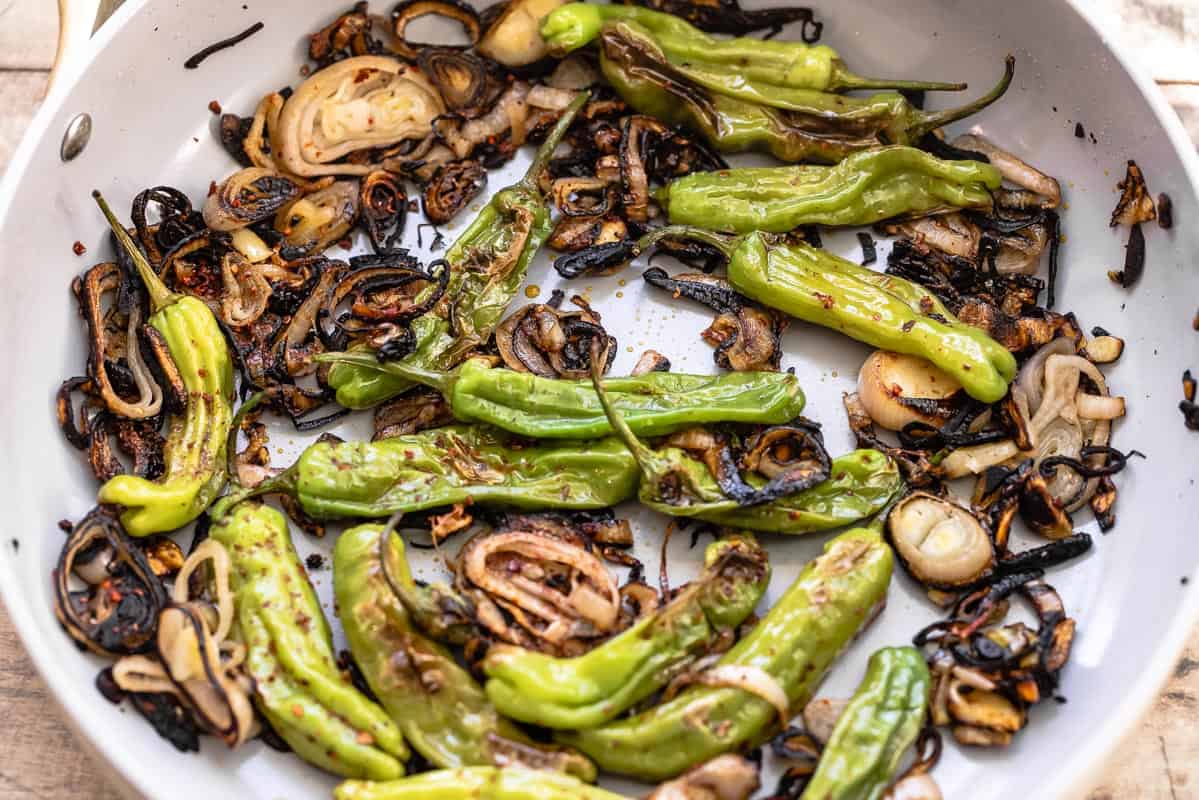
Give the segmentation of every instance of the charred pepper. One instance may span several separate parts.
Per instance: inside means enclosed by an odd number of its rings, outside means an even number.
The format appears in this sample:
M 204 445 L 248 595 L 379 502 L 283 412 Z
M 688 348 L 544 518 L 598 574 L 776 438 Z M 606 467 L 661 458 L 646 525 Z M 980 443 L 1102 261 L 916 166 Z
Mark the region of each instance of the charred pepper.
M 923 287 L 899 277 L 879 273 L 803 243 L 779 241 L 771 235 L 757 232 L 731 237 L 685 226 L 668 226 L 641 238 L 637 248 L 644 249 L 663 237 L 699 240 L 726 255 L 729 281 L 736 290 L 761 303 L 808 322 L 831 328 L 878 348 L 923 357 L 954 377 L 970 396 L 987 404 L 1003 398 L 1016 372 L 1016 358 L 1004 347 L 981 330 L 958 321 L 941 301 Z
M 334 793 L 335 800 L 627 800 L 624 796 L 585 783 L 575 778 L 542 770 L 511 766 L 507 767 L 473 767 L 429 772 L 390 782 L 347 781 L 338 786 Z
M 537 182 L 588 96 L 585 91 L 569 105 L 538 151 L 523 180 L 498 192 L 447 252 L 446 261 L 451 271 L 443 302 L 432 314 L 418 319 L 413 325 L 417 340 L 416 351 L 405 358 L 405 362 L 424 369 L 447 370 L 463 359 L 470 350 L 486 343 L 524 279 L 527 267 L 553 229 L 549 206 Z M 374 406 L 410 388 L 413 382 L 358 364 L 335 364 L 328 379 L 341 406 L 358 409 Z
M 515 646 L 494 645 L 482 665 L 488 677 L 486 693 L 501 712 L 520 721 L 557 729 L 591 728 L 606 723 L 667 684 L 707 651 L 723 632 L 731 631 L 752 613 L 769 583 L 770 571 L 766 554 L 751 537 L 729 536 L 710 544 L 705 553 L 705 571 L 658 611 L 643 618 L 626 631 L 577 658 L 557 658 Z
M 871 656 L 865 677 L 838 719 L 801 800 L 878 800 L 890 784 L 905 752 L 915 742 L 924 723 L 929 702 L 931 679 L 924 656 L 913 647 L 892 647 L 879 650 Z
M 350 650 L 373 692 L 398 724 L 413 748 L 432 764 L 441 768 L 513 764 L 553 770 L 588 781 L 595 780 L 595 765 L 575 751 L 533 744 L 517 726 L 497 713 L 474 678 L 456 662 L 451 653 L 419 632 L 389 585 L 382 560 L 389 557 L 393 576 L 409 584 L 413 583 L 407 567 L 402 540 L 379 525 L 363 525 L 345 531 L 337 541 L 333 562 L 335 596 Z
M 274 508 L 252 502 L 239 505 L 210 528 L 211 537 L 224 545 L 230 556 L 238 639 L 247 647 L 246 671 L 253 680 L 255 703 L 274 729 L 300 757 L 322 769 L 341 776 L 388 780 L 402 776 L 409 753 L 399 729 L 381 708 L 354 688 L 337 666 L 330 629 L 291 540 L 286 519 Z
M 186 410 L 169 418 L 164 450 L 165 473 L 154 482 L 135 475 L 116 475 L 100 487 L 99 502 L 117 504 L 125 508 L 120 520 L 128 534 L 137 537 L 174 530 L 196 519 L 220 493 L 226 482 L 225 444 L 232 418 L 234 387 L 232 363 L 224 336 L 210 308 L 198 298 L 170 292 L 98 192 L 92 193 L 108 221 L 119 246 L 129 255 L 148 294 L 152 313 L 147 321 L 163 336 L 187 394 Z
M 998 189 L 1003 179 L 995 167 L 976 161 L 945 161 L 918 149 L 897 145 L 852 154 L 834 166 L 813 165 L 734 169 L 688 175 L 670 183 L 657 194 L 672 223 L 742 233 L 756 230 L 783 234 L 805 225 L 865 226 L 896 216 L 920 216 L 963 208 L 990 208 L 992 201 L 990 190 Z
M 837 536 L 826 545 L 823 554 L 805 566 L 793 584 L 753 629 L 720 659 L 716 666 L 673 699 L 640 714 L 592 729 L 557 733 L 557 739 L 591 756 L 605 770 L 648 780 L 664 780 L 719 754 L 760 745 L 806 703 L 841 650 L 869 623 L 885 601 L 892 570 L 892 553 L 875 529 L 858 528 Z
M 604 25 L 600 37 L 601 71 L 620 96 L 637 111 L 697 131 L 715 148 L 724 153 L 756 151 L 769 153 L 786 162 L 813 161 L 833 164 L 852 153 L 886 144 L 911 145 L 933 130 L 976 113 L 1005 94 L 1014 73 L 1014 61 L 1009 55 L 1002 80 L 984 95 L 961 107 L 928 113 L 917 109 L 900 94 L 891 91 L 859 98 L 811 90 L 773 86 L 733 73 L 700 70 L 684 64 L 673 64 L 645 27 L 632 21 L 613 21 Z
M 438 390 L 447 398 L 455 418 L 464 423 L 485 423 L 516 434 L 533 438 L 598 438 L 613 434 L 589 380 L 554 379 L 493 367 L 478 359 L 470 359 L 450 373 L 420 369 L 406 362 L 379 362 L 366 353 L 339 353 L 317 358 L 326 361 L 361 364 Z M 641 376 L 605 378 L 605 386 L 632 429 L 640 435 L 662 435 L 691 425 L 719 422 L 775 424 L 791 421 L 803 411 L 804 395 L 794 374 L 770 372 L 737 372 L 714 376 L 653 372 Z

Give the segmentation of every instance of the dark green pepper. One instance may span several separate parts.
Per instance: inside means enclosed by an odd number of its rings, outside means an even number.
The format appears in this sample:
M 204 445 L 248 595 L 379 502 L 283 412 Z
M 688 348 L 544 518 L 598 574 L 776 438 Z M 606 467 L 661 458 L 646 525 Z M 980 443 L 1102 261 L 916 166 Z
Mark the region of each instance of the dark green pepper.
M 454 416 L 461 422 L 488 424 L 530 438 L 598 438 L 613 434 L 589 380 L 552 379 L 492 366 L 472 358 L 450 373 L 418 369 L 406 362 L 378 362 L 370 354 L 340 353 L 321 356 L 318 360 L 359 364 L 437 389 L 447 398 Z M 794 374 L 770 372 L 735 372 L 714 377 L 653 371 L 642 376 L 605 378 L 605 386 L 632 429 L 640 435 L 663 435 L 691 425 L 721 422 L 780 424 L 801 415 L 805 397 Z
M 852 154 L 836 165 L 747 168 L 687 175 L 670 183 L 656 195 L 673 223 L 738 233 L 757 231 L 785 233 L 805 225 L 865 226 L 896 216 L 917 216 L 963 208 L 989 208 L 993 202 L 989 190 L 998 189 L 1003 179 L 996 167 L 976 161 L 944 161 L 920 149 L 897 145 Z
M 754 232 L 733 238 L 686 226 L 668 226 L 642 238 L 637 247 L 643 249 L 664 237 L 702 241 L 722 252 L 728 261 L 728 281 L 737 291 L 761 303 L 808 322 L 827 327 L 878 348 L 923 357 L 954 377 L 970 396 L 987 404 L 1004 398 L 1017 367 L 1014 355 L 982 330 L 958 321 L 937 297 L 924 288 L 902 278 L 877 272 L 803 243 L 777 241 L 772 235 Z
M 482 665 L 489 678 L 485 686 L 488 696 L 501 712 L 521 721 L 557 729 L 580 729 L 603 725 L 667 684 L 709 649 L 722 633 L 731 631 L 752 613 L 769 583 L 770 571 L 766 554 L 751 537 L 729 536 L 711 543 L 705 553 L 705 570 L 662 608 L 638 621 L 631 628 L 576 658 L 559 658 L 510 645 L 493 645 Z
M 852 153 L 886 144 L 912 145 L 932 130 L 979 112 L 1005 94 L 1014 73 L 1014 60 L 1009 56 L 1002 80 L 986 94 L 958 108 L 932 112 L 917 110 L 902 95 L 892 92 L 857 98 L 804 89 L 782 88 L 740 78 L 736 73 L 713 72 L 671 63 L 648 30 L 634 22 L 613 21 L 605 25 L 600 37 L 601 71 L 625 101 L 639 112 L 691 129 L 703 135 L 713 147 L 725 153 L 766 152 L 785 162 L 811 161 L 834 164 Z
M 447 370 L 462 360 L 472 349 L 485 344 L 526 276 L 528 266 L 553 228 L 549 208 L 537 182 L 588 96 L 585 91 L 569 105 L 538 151 L 523 180 L 498 192 L 447 252 L 445 259 L 451 271 L 443 301 L 433 313 L 417 320 L 413 326 L 417 341 L 416 350 L 403 360 L 421 369 Z M 335 364 L 328 377 L 339 404 L 352 409 L 369 408 L 411 388 L 413 382 L 357 364 Z
M 657 44 L 672 62 L 700 68 L 721 74 L 729 87 L 735 87 L 745 78 L 777 86 L 831 92 L 848 90 L 892 88 L 917 91 L 958 90 L 966 88 L 965 84 L 900 80 L 861 77 L 850 72 L 835 50 L 825 45 L 814 46 L 799 42 L 742 37 L 717 40 L 680 17 L 635 5 L 570 3 L 553 10 L 542 23 L 541 34 L 553 54 L 560 56 L 584 46 L 598 37 L 605 23 L 615 20 L 635 22 L 651 32 Z
M 648 780 L 663 780 L 722 753 L 751 748 L 763 742 L 805 704 L 843 648 L 870 622 L 884 602 L 892 571 L 893 555 L 876 530 L 857 528 L 830 540 L 822 555 L 804 567 L 794 583 L 761 620 L 708 673 L 699 675 L 698 683 L 671 700 L 642 713 L 592 729 L 557 733 L 557 739 L 591 756 L 605 770 Z
M 628 800 L 623 796 L 585 783 L 569 776 L 539 770 L 514 767 L 475 767 L 427 772 L 404 779 L 384 782 L 362 781 L 345 781 L 337 787 L 334 793 L 335 800 Z
M 871 656 L 865 677 L 839 718 L 822 753 L 815 773 L 807 785 L 801 800 L 878 800 L 890 784 L 905 752 L 916 740 L 924 724 L 929 701 L 931 680 L 924 656 L 913 647 L 882 648 Z
M 393 593 L 383 569 L 382 558 L 389 557 L 393 578 L 412 584 L 401 539 L 378 525 L 362 525 L 343 532 L 335 546 L 333 562 L 335 597 L 350 650 L 373 692 L 398 724 L 413 748 L 432 764 L 441 768 L 513 764 L 559 771 L 589 782 L 595 779 L 595 765 L 574 751 L 534 744 L 516 725 L 498 714 L 472 676 L 440 645 L 428 639 L 414 626 L 404 606 Z

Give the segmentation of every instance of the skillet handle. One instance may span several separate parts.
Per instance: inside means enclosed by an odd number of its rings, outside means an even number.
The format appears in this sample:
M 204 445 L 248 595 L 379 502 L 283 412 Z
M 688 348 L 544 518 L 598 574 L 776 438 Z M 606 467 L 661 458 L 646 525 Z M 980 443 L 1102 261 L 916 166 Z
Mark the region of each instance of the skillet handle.
M 112 15 L 124 0 L 58 0 L 60 27 L 55 58 L 50 77 L 50 88 L 81 68 L 91 35 Z

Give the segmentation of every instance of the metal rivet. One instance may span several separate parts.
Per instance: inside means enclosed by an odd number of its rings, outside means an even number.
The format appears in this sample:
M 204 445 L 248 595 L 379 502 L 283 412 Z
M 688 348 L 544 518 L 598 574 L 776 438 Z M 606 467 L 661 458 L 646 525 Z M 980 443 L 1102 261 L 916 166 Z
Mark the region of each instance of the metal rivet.
M 71 120 L 63 137 L 60 149 L 60 157 L 62 161 L 69 162 L 81 154 L 89 141 L 92 130 L 92 121 L 89 113 L 80 113 Z

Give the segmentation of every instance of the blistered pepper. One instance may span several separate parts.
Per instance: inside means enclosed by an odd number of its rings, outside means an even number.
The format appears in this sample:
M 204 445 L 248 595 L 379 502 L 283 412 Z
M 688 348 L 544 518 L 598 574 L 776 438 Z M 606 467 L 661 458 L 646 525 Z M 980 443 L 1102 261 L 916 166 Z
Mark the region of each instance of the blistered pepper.
M 759 232 L 730 237 L 686 226 L 668 226 L 643 237 L 637 245 L 643 250 L 662 237 L 701 241 L 722 252 L 727 260 L 728 280 L 736 290 L 753 299 L 802 320 L 827 327 L 878 348 L 922 357 L 954 377 L 970 396 L 987 404 L 1003 398 L 1016 372 L 1016 359 L 1007 349 L 978 328 L 960 322 L 939 299 L 923 287 L 899 277 L 877 272 L 801 242 L 784 242 Z
M 274 729 L 302 759 L 333 774 L 387 781 L 402 776 L 409 753 L 400 731 L 384 710 L 360 693 L 337 667 L 330 629 L 291 540 L 286 519 L 274 508 L 253 502 L 242 503 L 210 527 L 210 537 L 226 546 L 231 562 L 230 578 L 236 616 L 236 638 L 246 646 L 246 672 L 253 679 L 255 704 Z
M 647 780 L 663 780 L 722 753 L 751 748 L 762 743 L 806 703 L 842 649 L 869 623 L 884 603 L 892 571 L 892 553 L 875 529 L 858 528 L 837 536 L 826 545 L 823 554 L 805 566 L 793 584 L 761 620 L 716 663 L 709 676 L 722 686 L 703 685 L 704 675 L 677 696 L 640 714 L 590 729 L 556 734 L 557 739 L 591 756 L 602 769 Z M 753 690 L 767 690 L 769 684 L 774 702 L 785 700 L 785 710 Z
M 896 216 L 918 216 L 964 208 L 989 208 L 993 202 L 989 191 L 999 188 L 1003 178 L 994 166 L 976 161 L 945 161 L 919 149 L 897 145 L 852 154 L 834 166 L 813 165 L 733 169 L 687 175 L 668 184 L 656 196 L 673 223 L 737 233 L 756 231 L 785 233 L 805 225 L 865 226 Z
M 707 71 L 685 64 L 673 64 L 645 27 L 633 21 L 613 21 L 604 25 L 600 37 L 600 67 L 607 80 L 630 106 L 642 113 L 692 129 L 722 153 L 766 152 L 785 162 L 811 161 L 834 164 L 852 153 L 886 144 L 913 145 L 929 132 L 982 110 L 1005 94 L 1014 73 L 1014 59 L 1008 57 L 1003 78 L 994 88 L 970 103 L 951 109 L 927 112 L 917 109 L 902 94 L 886 92 L 867 97 L 852 97 L 811 90 L 772 86 L 725 71 Z
M 362 364 L 438 390 L 445 396 L 456 419 L 462 422 L 487 424 L 530 438 L 597 438 L 611 435 L 612 430 L 589 380 L 554 379 L 493 367 L 478 359 L 470 359 L 450 373 L 419 369 L 405 362 L 378 362 L 370 354 L 347 353 L 322 356 L 321 360 Z M 778 424 L 797 418 L 804 408 L 804 395 L 794 374 L 770 372 L 737 372 L 714 376 L 653 372 L 641 376 L 606 378 L 605 383 L 616 407 L 622 412 L 631 428 L 640 435 L 663 435 L 691 425 L 719 422 Z
M 863 89 L 900 89 L 917 91 L 958 90 L 966 88 L 964 84 L 861 77 L 850 72 L 836 51 L 826 45 L 815 46 L 800 42 L 744 37 L 720 39 L 711 36 L 680 17 L 639 6 L 614 4 L 569 3 L 553 10 L 542 23 L 541 35 L 552 53 L 560 57 L 596 40 L 606 22 L 615 20 L 630 21 L 645 27 L 672 63 L 683 64 L 720 74 L 731 88 L 742 80 L 750 79 L 781 87 L 830 92 Z
M 226 482 L 225 444 L 232 419 L 234 384 L 232 364 L 225 338 L 210 308 L 198 298 L 171 292 L 155 272 L 98 192 L 93 192 L 119 244 L 132 261 L 149 296 L 151 312 L 148 323 L 162 334 L 187 394 L 186 410 L 169 417 L 163 453 L 165 474 L 153 481 L 134 475 L 118 475 L 108 480 L 99 490 L 99 501 L 125 507 L 120 519 L 128 534 L 137 537 L 174 530 L 196 519 L 220 493 Z
M 509 645 L 493 645 L 481 666 L 489 677 L 485 687 L 488 696 L 501 712 L 520 721 L 556 729 L 591 728 L 606 723 L 658 690 L 682 672 L 718 640 L 721 634 L 730 632 L 752 613 L 769 583 L 770 571 L 766 554 L 751 537 L 731 536 L 712 542 L 705 551 L 704 571 L 664 606 L 619 635 L 576 658 L 559 658 Z
M 352 655 L 375 695 L 395 721 L 413 748 L 437 768 L 514 764 L 554 770 L 588 781 L 595 780 L 595 766 L 575 751 L 532 743 L 515 724 L 501 716 L 488 700 L 482 688 L 445 648 L 427 638 L 413 624 L 406 610 L 394 594 L 383 571 L 384 547 L 395 579 L 411 584 L 402 539 L 377 525 L 363 525 L 345 531 L 338 540 L 333 557 L 334 587 L 339 614 Z
M 334 793 L 335 800 L 627 800 L 624 796 L 582 782 L 572 777 L 544 771 L 517 767 L 470 767 L 461 769 L 434 771 L 399 780 L 386 782 L 348 781 L 338 786 Z
M 486 343 L 525 278 L 529 264 L 553 229 L 549 206 L 539 186 L 539 179 L 589 94 L 584 91 L 565 110 L 539 149 L 523 179 L 497 193 L 445 254 L 445 260 L 451 272 L 443 301 L 436 310 L 413 323 L 417 349 L 404 360 L 419 369 L 448 370 L 462 360 L 471 350 Z M 339 404 L 355 410 L 374 406 L 412 387 L 411 381 L 358 364 L 335 364 L 328 377 Z
M 890 784 L 905 752 L 916 740 L 925 720 L 929 700 L 931 679 L 924 656 L 913 647 L 893 647 L 880 649 L 871 656 L 865 676 L 838 719 L 801 800 L 878 800 Z

